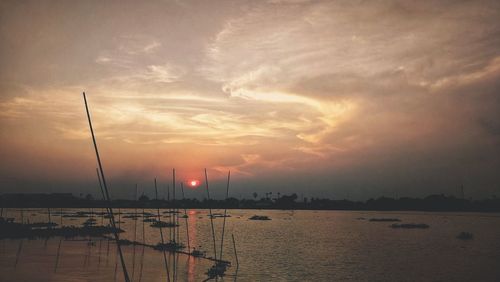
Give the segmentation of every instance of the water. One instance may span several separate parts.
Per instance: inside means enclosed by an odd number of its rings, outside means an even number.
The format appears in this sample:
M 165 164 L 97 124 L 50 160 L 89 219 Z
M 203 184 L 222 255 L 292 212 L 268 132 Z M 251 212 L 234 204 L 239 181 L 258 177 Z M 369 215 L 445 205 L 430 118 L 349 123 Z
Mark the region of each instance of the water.
M 234 262 L 223 281 L 463 281 L 500 281 L 500 214 L 399 212 L 240 210 L 229 210 L 231 217 L 227 218 L 223 253 L 224 259 Z M 116 250 L 113 242 L 96 239 L 93 246 L 81 241 L 62 241 L 59 254 L 59 260 L 56 266 L 59 237 L 48 240 L 7 240 L 0 241 L 0 281 L 114 281 L 116 272 L 118 282 L 122 280 L 120 265 L 116 263 Z M 167 281 L 161 253 L 148 248 L 127 246 L 123 248 L 129 272 L 134 281 L 150 281 Z M 206 251 L 208 256 L 213 256 L 213 245 L 208 210 L 188 210 L 190 244 Z M 178 254 L 175 267 L 178 281 L 201 281 L 207 277 L 205 273 L 213 262 Z M 121 228 L 127 230 L 121 237 L 142 242 L 142 219 L 136 221 L 122 218 Z M 392 229 L 389 222 L 369 222 L 368 218 L 399 218 L 405 223 L 425 223 L 431 226 L 427 229 Z M 159 229 L 150 227 L 146 222 L 144 241 L 149 244 L 160 242 Z M 36 221 L 47 221 L 46 210 L 23 211 L 25 220 Z M 214 222 L 217 240 L 217 252 L 220 252 L 220 241 L 223 218 L 215 218 Z M 474 233 L 474 239 L 469 241 L 457 240 L 456 236 L 463 231 Z M 240 264 L 237 273 L 231 234 L 234 234 Z M 271 221 L 253 221 L 247 219 L 255 214 L 270 216 Z M 85 218 L 74 219 L 63 218 L 64 225 L 79 225 Z M 181 217 L 180 238 L 187 246 L 185 223 Z M 19 218 L 21 213 L 17 210 L 7 210 L 7 216 Z M 60 217 L 53 215 L 52 220 L 59 223 Z M 163 228 L 164 234 L 168 239 L 169 229 Z M 170 255 L 171 274 L 174 255 Z M 122 209 L 122 213 L 135 211 Z M 145 210 L 153 214 L 157 210 Z

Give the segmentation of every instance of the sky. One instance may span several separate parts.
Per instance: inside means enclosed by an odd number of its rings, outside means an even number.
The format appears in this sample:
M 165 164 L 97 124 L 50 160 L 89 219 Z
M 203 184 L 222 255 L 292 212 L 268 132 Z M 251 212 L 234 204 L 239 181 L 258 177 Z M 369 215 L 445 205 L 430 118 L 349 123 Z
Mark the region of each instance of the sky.
M 213 195 L 220 198 L 224 193 L 227 174 L 231 170 L 231 196 L 251 198 L 252 193 L 297 193 L 306 197 L 344 198 L 362 200 L 374 197 L 420 197 L 432 194 L 460 195 L 460 186 L 464 185 L 466 197 L 485 198 L 500 194 L 500 1 L 494 1 L 87 1 L 7 1 L 0 1 L 0 193 L 44 192 L 99 193 L 95 158 L 81 92 L 86 91 L 104 169 L 113 197 L 133 197 L 136 182 L 141 190 L 152 195 L 153 180 L 156 176 L 163 190 L 172 180 L 172 168 L 176 169 L 178 181 L 203 180 L 206 167 Z M 203 197 L 202 185 L 189 191 L 188 196 Z

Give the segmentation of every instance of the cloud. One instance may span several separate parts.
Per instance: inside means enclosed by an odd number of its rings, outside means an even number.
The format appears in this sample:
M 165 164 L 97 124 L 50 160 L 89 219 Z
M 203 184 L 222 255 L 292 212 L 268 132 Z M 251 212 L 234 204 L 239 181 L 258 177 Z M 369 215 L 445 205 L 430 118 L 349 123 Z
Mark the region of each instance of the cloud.
M 80 92 L 87 90 L 98 137 L 109 151 L 112 175 L 125 177 L 123 173 L 146 178 L 161 172 L 163 164 L 194 170 L 203 165 L 213 169 L 218 177 L 230 168 L 251 187 L 270 185 L 296 187 L 313 183 L 312 191 L 350 191 L 354 194 L 370 194 L 369 190 L 414 192 L 426 185 L 427 192 L 460 182 L 477 183 L 478 195 L 492 192 L 500 181 L 492 172 L 498 161 L 500 51 L 499 5 L 496 1 L 472 2 L 468 1 L 412 2 L 250 1 L 236 4 L 229 1 L 214 5 L 193 2 L 173 3 L 153 2 L 138 4 L 132 9 L 125 5 L 81 3 L 84 14 L 63 4 L 49 10 L 46 6 L 8 4 L 12 15 L 0 17 L 2 45 L 0 52 L 3 63 L 0 67 L 0 125 L 11 133 L 2 143 L 6 149 L 17 143 L 34 147 L 18 140 L 44 140 L 47 152 L 62 154 L 85 146 L 88 133 Z M 45 154 L 16 145 L 19 155 Z M 56 24 L 48 19 L 67 18 L 67 25 Z M 67 164 L 72 158 L 61 156 L 60 161 Z M 85 162 L 93 157 L 79 155 Z M 32 170 L 45 171 L 40 164 Z M 29 13 L 34 17 L 20 16 Z

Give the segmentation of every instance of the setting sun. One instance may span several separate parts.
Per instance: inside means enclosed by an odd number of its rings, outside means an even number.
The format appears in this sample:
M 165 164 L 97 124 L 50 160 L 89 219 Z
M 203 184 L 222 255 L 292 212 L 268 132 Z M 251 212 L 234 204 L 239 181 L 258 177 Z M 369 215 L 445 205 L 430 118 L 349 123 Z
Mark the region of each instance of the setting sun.
M 189 186 L 194 187 L 198 186 L 199 185 L 199 181 L 197 180 L 193 180 L 189 181 Z

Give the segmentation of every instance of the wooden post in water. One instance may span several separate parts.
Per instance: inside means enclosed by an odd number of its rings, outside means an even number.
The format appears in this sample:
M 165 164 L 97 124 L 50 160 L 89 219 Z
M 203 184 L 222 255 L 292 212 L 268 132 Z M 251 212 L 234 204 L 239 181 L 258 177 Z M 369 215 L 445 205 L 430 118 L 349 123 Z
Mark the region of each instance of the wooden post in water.
M 113 233 L 120 257 L 124 278 L 126 282 L 130 282 L 126 266 L 121 249 L 119 236 L 117 231 L 113 213 L 111 206 L 111 201 L 108 190 L 102 165 L 100 158 L 96 141 L 92 125 L 91 118 L 86 99 L 85 92 L 83 92 L 83 96 L 88 120 L 94 146 L 95 151 L 103 186 L 105 192 L 106 200 L 108 201 L 109 207 L 108 209 L 110 214 L 111 224 L 112 222 Z
M 209 209 L 209 213 L 211 225 L 212 236 L 213 240 L 214 254 L 214 258 L 217 259 L 216 241 L 215 234 L 214 226 L 213 221 L 213 217 L 210 202 L 209 186 L 208 182 L 208 178 L 206 168 L 205 169 L 205 177 L 206 185 L 207 197 L 207 201 Z

